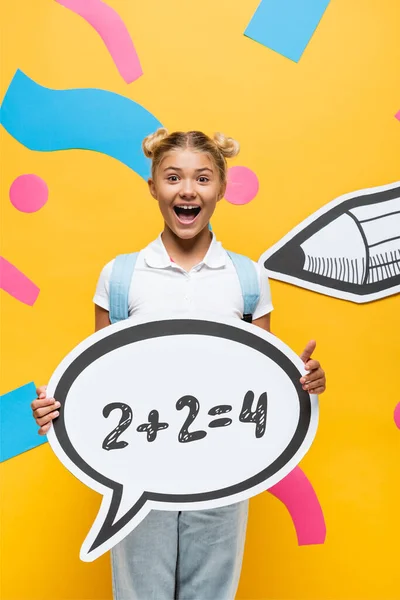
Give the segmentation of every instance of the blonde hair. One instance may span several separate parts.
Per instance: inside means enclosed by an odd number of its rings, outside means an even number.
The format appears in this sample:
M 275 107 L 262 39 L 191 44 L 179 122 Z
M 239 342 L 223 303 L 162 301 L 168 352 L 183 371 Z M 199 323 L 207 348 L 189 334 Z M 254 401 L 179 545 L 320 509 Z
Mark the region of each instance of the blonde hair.
M 212 139 L 205 134 L 199 131 L 179 132 L 179 131 L 169 134 L 167 130 L 163 128 L 159 128 L 156 132 L 152 133 L 143 140 L 142 146 L 145 156 L 152 160 L 152 178 L 154 179 L 156 170 L 166 152 L 178 149 L 188 149 L 198 152 L 203 152 L 208 154 L 218 170 L 221 183 L 225 185 L 227 176 L 227 165 L 226 158 L 230 158 L 235 156 L 239 153 L 240 147 L 239 143 L 232 138 L 228 137 L 221 133 L 215 133 Z

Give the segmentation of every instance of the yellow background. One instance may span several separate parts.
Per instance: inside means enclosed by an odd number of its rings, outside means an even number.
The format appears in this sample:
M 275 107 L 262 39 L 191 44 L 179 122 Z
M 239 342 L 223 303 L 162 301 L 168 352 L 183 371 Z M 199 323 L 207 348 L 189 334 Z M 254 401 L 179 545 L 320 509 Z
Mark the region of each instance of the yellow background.
M 221 202 L 213 219 L 213 229 L 226 247 L 256 258 L 301 220 L 340 194 L 400 180 L 400 124 L 393 116 L 400 108 L 400 3 L 396 0 L 333 0 L 298 65 L 242 35 L 259 0 L 107 0 L 127 23 L 145 74 L 129 86 L 123 81 L 98 35 L 82 19 L 51 0 L 14 0 L 1 3 L 2 41 L 1 98 L 18 67 L 40 84 L 52 88 L 96 87 L 120 93 L 143 105 L 170 129 L 201 129 L 210 134 L 219 130 L 240 140 L 243 150 L 232 163 L 251 167 L 259 176 L 260 192 L 250 204 L 240 207 Z M 272 330 L 299 353 L 310 338 L 318 339 L 318 356 L 327 372 L 329 388 L 321 399 L 320 429 L 313 447 L 301 465 L 315 487 L 327 521 L 326 545 L 299 547 L 291 520 L 283 504 L 266 492 L 253 500 L 238 599 L 315 600 L 392 600 L 400 598 L 399 558 L 400 548 L 400 432 L 394 424 L 393 411 L 400 398 L 398 379 L 399 357 L 399 295 L 366 305 L 355 305 L 272 280 L 274 306 Z M 93 330 L 92 295 L 101 267 L 119 252 L 138 250 L 157 235 L 162 226 L 156 203 L 149 196 L 145 182 L 125 166 L 102 154 L 78 150 L 52 153 L 30 152 L 2 130 L 2 254 L 37 283 L 42 290 L 34 307 L 24 306 L 2 291 L 1 394 L 28 382 L 45 383 L 62 357 Z M 64 470 L 47 444 L 1 464 L 2 600 L 66 600 L 111 599 L 111 587 L 108 555 L 88 565 L 78 560 L 79 548 L 95 516 L 101 498 Z M 49 184 L 49 203 L 35 215 L 17 212 L 7 197 L 13 179 L 23 173 L 36 173 Z

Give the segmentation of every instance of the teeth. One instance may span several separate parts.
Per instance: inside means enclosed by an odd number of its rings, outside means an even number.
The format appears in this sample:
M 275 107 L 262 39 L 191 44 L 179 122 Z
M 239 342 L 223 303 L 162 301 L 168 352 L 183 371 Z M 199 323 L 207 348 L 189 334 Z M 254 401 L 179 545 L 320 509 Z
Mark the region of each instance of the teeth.
M 197 206 L 192 206 L 184 205 L 182 206 L 178 206 L 178 208 L 187 210 L 191 209 L 195 209 L 199 207 Z

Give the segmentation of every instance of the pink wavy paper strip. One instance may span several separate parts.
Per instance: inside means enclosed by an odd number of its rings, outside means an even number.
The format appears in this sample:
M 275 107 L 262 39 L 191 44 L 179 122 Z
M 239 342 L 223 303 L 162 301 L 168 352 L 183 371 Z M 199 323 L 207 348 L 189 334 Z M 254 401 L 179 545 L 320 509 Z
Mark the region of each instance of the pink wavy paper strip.
M 31 306 L 34 304 L 39 294 L 40 290 L 32 281 L 12 264 L 4 258 L 0 256 L 0 289 L 2 289 L 21 302 Z
M 127 29 L 122 19 L 114 9 L 99 0 L 54 0 L 59 4 L 69 9 L 83 18 L 92 26 L 101 37 L 109 52 L 120 74 L 127 83 L 131 83 L 140 77 L 143 73 L 138 56 L 131 38 Z
M 267 490 L 271 493 L 285 505 L 291 516 L 296 532 L 299 545 L 323 544 L 326 537 L 326 527 L 323 513 L 317 496 L 313 488 L 311 483 L 300 467 L 297 467 L 277 484 Z

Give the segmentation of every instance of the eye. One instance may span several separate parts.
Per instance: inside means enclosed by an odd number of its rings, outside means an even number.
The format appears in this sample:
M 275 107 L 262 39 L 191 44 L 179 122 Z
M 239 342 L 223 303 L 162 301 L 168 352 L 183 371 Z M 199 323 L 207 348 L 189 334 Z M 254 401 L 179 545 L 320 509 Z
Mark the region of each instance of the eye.
M 176 175 L 172 175 L 168 176 L 167 180 L 173 182 L 177 182 L 178 180 L 178 176 Z
M 199 178 L 199 182 L 201 183 L 205 183 L 209 182 L 209 178 L 205 176 L 200 176 Z

